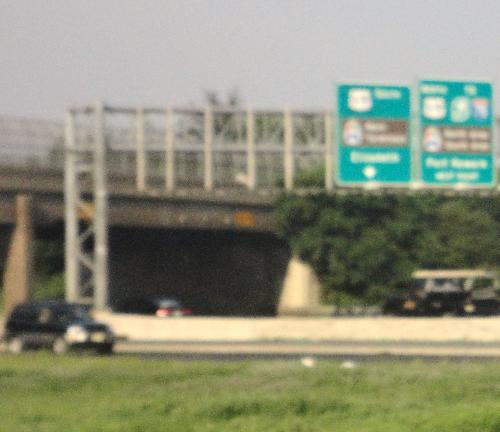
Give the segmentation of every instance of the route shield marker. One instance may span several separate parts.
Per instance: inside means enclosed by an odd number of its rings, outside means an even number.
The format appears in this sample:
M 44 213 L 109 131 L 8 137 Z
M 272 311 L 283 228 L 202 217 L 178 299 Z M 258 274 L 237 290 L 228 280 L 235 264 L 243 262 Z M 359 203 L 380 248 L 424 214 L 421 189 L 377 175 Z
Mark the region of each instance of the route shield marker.
M 344 186 L 376 186 L 380 185 L 407 186 L 411 179 L 412 169 L 410 135 L 410 90 L 408 86 L 384 85 L 341 84 L 337 86 L 337 120 L 336 124 L 337 176 L 337 183 Z
M 419 129 L 417 147 L 420 154 L 419 177 L 423 185 L 460 188 L 465 187 L 492 187 L 495 183 L 494 156 L 494 121 L 492 97 L 492 86 L 489 82 L 421 80 L 418 85 Z

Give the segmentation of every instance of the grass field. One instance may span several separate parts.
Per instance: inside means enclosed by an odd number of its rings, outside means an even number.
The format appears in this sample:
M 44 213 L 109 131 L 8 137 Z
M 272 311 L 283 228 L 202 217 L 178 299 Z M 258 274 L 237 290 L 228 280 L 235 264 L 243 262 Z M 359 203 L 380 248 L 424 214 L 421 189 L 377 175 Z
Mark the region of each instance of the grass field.
M 70 356 L 61 358 L 42 353 L 16 357 L 0 355 L 0 431 L 42 432 L 47 431 L 135 431 L 281 431 L 285 432 L 310 431 L 398 431 L 472 431 L 477 432 L 500 431 L 500 362 L 476 363 L 453 363 L 397 362 L 363 363 L 352 369 L 341 368 L 339 362 L 321 361 L 313 368 L 306 368 L 297 361 L 257 361 L 227 363 L 185 362 L 119 357 L 103 358 Z

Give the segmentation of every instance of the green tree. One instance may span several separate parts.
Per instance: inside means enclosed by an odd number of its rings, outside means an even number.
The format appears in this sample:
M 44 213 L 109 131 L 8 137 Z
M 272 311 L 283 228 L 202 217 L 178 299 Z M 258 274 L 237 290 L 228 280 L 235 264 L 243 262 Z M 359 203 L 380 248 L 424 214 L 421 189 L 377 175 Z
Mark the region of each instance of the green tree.
M 450 197 L 429 193 L 416 196 L 390 194 L 382 195 L 336 195 L 316 194 L 308 196 L 285 196 L 279 201 L 276 214 L 280 235 L 288 241 L 293 252 L 312 264 L 319 276 L 325 289 L 327 300 L 342 298 L 366 302 L 378 302 L 392 290 L 407 287 L 412 271 L 418 268 L 496 267 L 500 259 L 500 249 L 496 240 L 500 232 L 500 201 L 493 198 L 467 197 Z
M 64 243 L 60 240 L 36 240 L 34 253 L 35 257 L 35 271 L 34 290 L 33 294 L 35 298 L 41 299 L 48 298 L 64 298 Z

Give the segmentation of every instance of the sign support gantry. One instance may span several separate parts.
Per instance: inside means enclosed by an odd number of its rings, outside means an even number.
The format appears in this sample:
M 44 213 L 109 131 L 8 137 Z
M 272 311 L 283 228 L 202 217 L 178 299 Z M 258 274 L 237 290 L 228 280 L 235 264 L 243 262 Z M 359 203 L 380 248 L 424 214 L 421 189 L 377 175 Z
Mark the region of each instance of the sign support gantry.
M 70 302 L 88 303 L 101 310 L 108 307 L 108 214 L 106 170 L 106 150 L 104 117 L 105 107 L 101 102 L 94 106 L 79 110 L 74 109 L 67 112 L 65 130 L 65 243 L 66 277 L 66 300 Z

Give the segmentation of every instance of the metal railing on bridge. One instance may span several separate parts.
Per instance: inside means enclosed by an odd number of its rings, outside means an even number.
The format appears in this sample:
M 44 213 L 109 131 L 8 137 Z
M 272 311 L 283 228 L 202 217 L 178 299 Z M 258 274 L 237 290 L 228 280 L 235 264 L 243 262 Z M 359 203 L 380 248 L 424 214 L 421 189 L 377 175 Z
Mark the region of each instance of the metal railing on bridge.
M 103 106 L 106 153 L 106 173 L 110 176 L 117 176 L 141 193 L 149 190 L 172 191 L 185 188 L 216 189 L 244 189 L 261 192 L 284 189 L 292 190 L 295 186 L 333 189 L 334 155 L 332 131 L 333 117 L 330 111 L 270 110 L 255 110 L 232 107 L 208 107 L 201 109 L 167 107 L 163 108 L 125 108 Z M 64 167 L 64 126 L 62 122 L 0 116 L 0 165 L 15 167 L 62 171 Z M 68 117 L 74 124 L 76 147 L 93 149 L 95 135 L 95 106 L 70 109 Z M 500 146 L 496 144 L 497 164 L 499 160 Z
M 254 110 L 237 108 L 208 107 L 204 109 L 156 108 L 127 108 L 103 107 L 106 151 L 106 173 L 110 176 L 121 176 L 134 183 L 139 192 L 151 189 L 163 189 L 170 192 L 179 188 L 202 188 L 208 190 L 220 188 L 238 188 L 252 190 L 292 189 L 297 180 L 308 185 L 319 187 L 331 185 L 333 180 L 332 117 L 330 111 Z M 61 170 L 64 166 L 64 127 L 62 123 L 38 121 L 5 117 L 0 119 L 0 163 L 12 166 Z M 95 111 L 93 107 L 69 110 L 69 121 L 73 122 L 76 147 L 92 150 L 95 136 Z
M 51 169 L 62 170 L 64 163 L 64 130 L 63 123 L 59 121 L 41 120 L 9 116 L 0 116 L 0 165 L 14 167 Z
M 234 108 L 208 107 L 204 109 L 154 108 L 126 108 L 104 107 L 105 140 L 107 151 L 106 169 L 108 174 L 133 177 L 138 191 L 162 188 L 170 192 L 177 188 L 202 188 L 206 190 L 221 188 L 244 188 L 249 190 L 292 189 L 296 175 L 309 176 L 309 182 L 321 182 L 317 186 L 332 182 L 331 176 L 323 177 L 324 172 L 332 172 L 332 128 L 330 112 L 268 111 L 257 111 Z M 76 145 L 80 147 L 93 142 L 94 108 L 72 109 L 70 115 L 74 124 Z

